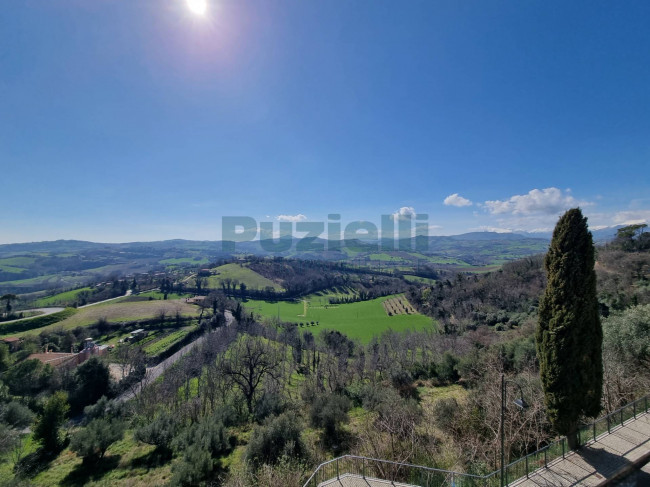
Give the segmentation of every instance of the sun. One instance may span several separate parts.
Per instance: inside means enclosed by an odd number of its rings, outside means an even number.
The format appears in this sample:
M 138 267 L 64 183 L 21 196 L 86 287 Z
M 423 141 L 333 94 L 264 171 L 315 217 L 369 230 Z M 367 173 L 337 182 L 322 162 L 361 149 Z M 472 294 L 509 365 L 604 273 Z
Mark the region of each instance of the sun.
M 204 15 L 207 9 L 207 0 L 186 0 L 189 8 L 192 12 L 198 15 Z

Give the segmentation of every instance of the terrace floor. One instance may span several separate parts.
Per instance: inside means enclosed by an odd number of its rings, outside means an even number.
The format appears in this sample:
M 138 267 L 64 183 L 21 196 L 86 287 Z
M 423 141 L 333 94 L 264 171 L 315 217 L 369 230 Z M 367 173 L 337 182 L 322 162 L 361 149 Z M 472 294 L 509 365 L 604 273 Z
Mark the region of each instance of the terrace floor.
M 371 478 L 369 477 L 364 478 L 358 475 L 344 474 L 338 479 L 331 479 L 319 484 L 319 487 L 388 487 L 386 486 L 395 487 L 415 487 L 408 484 L 396 483 L 390 481 Z
M 568 454 L 564 459 L 560 458 L 550 463 L 547 468 L 542 468 L 530 474 L 528 479 L 523 478 L 511 483 L 510 486 L 523 487 L 542 487 L 601 486 L 607 485 L 615 478 L 619 478 L 642 465 L 650 459 L 650 414 L 637 415 L 636 420 L 631 420 L 620 427 L 592 442 L 578 451 Z

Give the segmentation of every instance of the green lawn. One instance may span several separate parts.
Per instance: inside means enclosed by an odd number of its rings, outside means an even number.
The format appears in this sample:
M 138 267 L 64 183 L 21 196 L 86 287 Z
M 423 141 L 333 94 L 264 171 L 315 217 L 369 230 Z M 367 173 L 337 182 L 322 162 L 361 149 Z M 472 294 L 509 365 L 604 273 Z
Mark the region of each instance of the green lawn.
M 244 283 L 249 289 L 263 289 L 267 287 L 272 287 L 277 291 L 282 291 L 282 287 L 273 281 L 257 273 L 245 266 L 241 266 L 235 263 L 231 263 L 212 269 L 218 274 L 208 277 L 208 288 L 221 288 L 221 283 L 226 279 L 236 280 L 240 283 Z
M 413 315 L 402 315 L 388 316 L 382 304 L 387 299 L 395 296 L 389 296 L 362 302 L 339 305 L 328 305 L 322 296 L 309 296 L 305 301 L 289 302 L 268 302 L 257 300 L 250 300 L 244 304 L 248 310 L 269 318 L 279 316 L 282 321 L 304 323 L 319 322 L 318 326 L 307 326 L 302 329 L 318 334 L 324 329 L 338 330 L 351 338 L 357 338 L 366 343 L 373 337 L 389 329 L 400 331 L 411 329 L 422 330 L 434 326 L 432 319 L 419 314 Z

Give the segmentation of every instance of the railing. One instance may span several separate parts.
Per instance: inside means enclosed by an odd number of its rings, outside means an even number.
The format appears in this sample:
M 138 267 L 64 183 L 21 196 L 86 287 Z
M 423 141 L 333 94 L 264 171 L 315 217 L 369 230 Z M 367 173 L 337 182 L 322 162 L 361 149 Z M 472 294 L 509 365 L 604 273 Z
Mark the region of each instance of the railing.
M 349 476 L 390 481 L 421 487 L 494 487 L 500 485 L 501 472 L 498 470 L 484 476 L 450 471 L 402 463 L 350 455 L 346 455 L 320 464 L 303 487 L 316 487 L 328 480 L 340 479 Z M 563 437 L 515 461 L 504 467 L 505 485 L 524 477 L 528 478 L 531 473 L 540 468 L 545 467 L 559 458 L 564 458 L 569 452 L 567 437 Z M 649 411 L 650 396 L 645 396 L 591 423 L 581 426 L 578 431 L 578 444 L 582 446 L 609 433 L 615 428 L 622 425 L 627 421 Z
M 447 486 L 462 487 L 481 487 L 485 486 L 484 477 L 480 476 L 402 463 L 350 455 L 346 455 L 321 464 L 304 485 L 304 487 L 317 487 L 322 483 L 328 480 L 338 480 L 347 476 L 355 476 L 367 479 L 376 479 L 424 487 L 443 487 Z
M 630 419 L 636 419 L 637 415 L 648 412 L 650 404 L 650 396 L 646 396 L 630 403 L 615 411 L 588 424 L 581 426 L 578 430 L 578 446 L 584 446 L 590 441 L 595 441 L 602 436 L 611 433 L 612 429 L 622 425 Z M 509 464 L 504 469 L 505 485 L 524 477 L 528 478 L 530 474 L 539 468 L 546 467 L 553 461 L 564 457 L 571 451 L 568 447 L 567 437 L 563 437 Z M 501 471 L 495 471 L 485 477 L 499 479 Z

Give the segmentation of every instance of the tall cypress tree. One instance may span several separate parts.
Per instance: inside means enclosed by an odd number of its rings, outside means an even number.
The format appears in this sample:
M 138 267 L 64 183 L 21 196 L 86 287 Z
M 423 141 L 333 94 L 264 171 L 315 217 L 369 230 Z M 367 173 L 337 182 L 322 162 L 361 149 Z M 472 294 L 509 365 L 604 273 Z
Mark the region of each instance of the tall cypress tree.
M 596 288 L 596 277 L 594 269 L 594 248 L 591 234 L 587 227 L 587 221 L 579 208 L 567 211 L 559 220 L 555 228 L 549 250 L 545 258 L 545 267 L 548 279 L 547 287 L 540 303 L 537 336 L 537 352 L 540 364 L 540 371 L 548 417 L 559 434 L 567 435 L 571 449 L 577 447 L 577 428 L 580 415 L 594 417 L 599 413 L 603 376 L 602 353 L 602 330 L 600 322 Z

